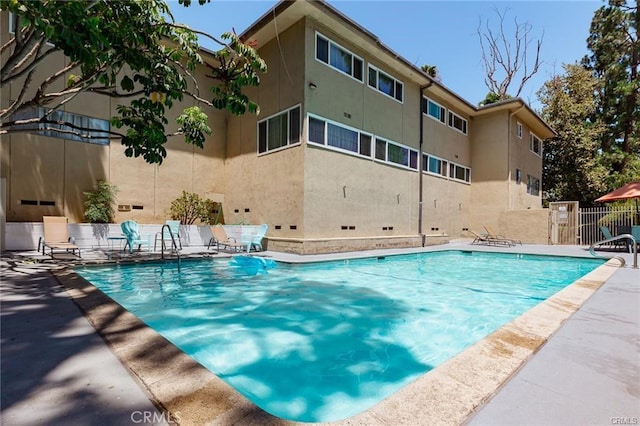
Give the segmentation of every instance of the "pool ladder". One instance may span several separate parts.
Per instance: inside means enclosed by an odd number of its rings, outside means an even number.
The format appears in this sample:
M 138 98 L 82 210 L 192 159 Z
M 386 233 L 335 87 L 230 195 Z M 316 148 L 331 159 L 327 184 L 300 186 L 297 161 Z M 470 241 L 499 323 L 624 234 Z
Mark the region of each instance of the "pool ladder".
M 178 272 L 180 272 L 181 259 L 180 254 L 180 250 L 176 241 L 173 233 L 168 225 L 166 224 L 161 227 L 161 236 L 164 237 L 164 229 L 166 228 L 169 235 L 170 235 L 172 243 L 171 244 L 171 251 L 175 252 L 178 260 Z M 164 255 L 165 249 L 164 238 L 162 238 L 161 251 L 161 259 L 165 259 Z
M 622 234 L 600 241 L 596 242 L 590 245 L 589 252 L 592 256 L 601 258 L 603 257 L 595 253 L 594 248 L 595 246 L 603 244 L 620 240 L 631 240 L 634 255 L 633 260 L 633 268 L 638 270 L 638 257 L 637 242 L 634 237 L 630 234 Z M 619 260 L 621 263 L 621 267 L 624 267 L 626 264 L 625 260 L 620 256 L 613 256 L 613 258 Z

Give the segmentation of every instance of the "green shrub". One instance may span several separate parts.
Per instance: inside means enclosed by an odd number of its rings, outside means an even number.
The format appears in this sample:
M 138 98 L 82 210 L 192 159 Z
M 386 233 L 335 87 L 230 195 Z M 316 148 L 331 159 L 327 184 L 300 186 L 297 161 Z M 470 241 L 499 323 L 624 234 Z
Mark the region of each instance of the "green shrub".
M 172 220 L 178 220 L 183 224 L 189 225 L 192 224 L 203 216 L 203 201 L 199 195 L 195 193 L 191 193 L 183 191 L 181 196 L 171 202 L 169 214 Z
M 90 223 L 109 223 L 113 222 L 115 212 L 114 207 L 116 200 L 116 195 L 118 191 L 117 187 L 104 180 L 99 179 L 97 182 L 97 188 L 91 191 L 83 192 L 86 199 L 84 203 L 85 210 L 84 212 L 85 220 Z
M 221 218 L 221 204 L 209 199 L 203 199 L 198 194 L 183 191 L 181 196 L 172 201 L 169 212 L 169 216 L 174 220 L 179 220 L 183 224 L 189 225 L 198 220 L 205 224 L 212 224 L 222 223 Z

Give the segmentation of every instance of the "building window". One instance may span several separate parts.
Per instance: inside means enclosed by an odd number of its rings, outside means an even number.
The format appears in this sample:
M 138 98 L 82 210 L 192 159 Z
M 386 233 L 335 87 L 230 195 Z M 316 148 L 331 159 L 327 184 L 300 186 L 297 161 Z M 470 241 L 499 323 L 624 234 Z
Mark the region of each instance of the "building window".
M 308 136 L 309 141 L 325 145 L 325 122 L 314 117 L 309 117 Z
M 316 59 L 354 78 L 359 81 L 363 82 L 363 60 L 322 35 L 316 32 Z
M 417 164 L 418 152 L 409 148 L 380 138 L 376 138 L 376 159 L 410 168 L 414 170 L 418 169 Z
M 458 130 L 464 134 L 466 135 L 467 133 L 467 120 L 463 118 L 451 111 L 449 111 L 448 118 L 448 124 L 449 126 Z
M 523 133 L 523 127 L 521 123 L 519 122 L 517 122 L 517 137 L 520 139 L 522 139 Z
M 15 34 L 15 32 L 17 25 L 17 15 L 12 12 L 9 12 L 8 17 L 8 32 L 11 34 Z
M 359 153 L 362 155 L 367 157 L 371 157 L 371 145 L 372 139 L 371 135 L 363 134 L 365 133 L 360 133 L 360 146 Z
M 418 171 L 418 151 L 402 145 L 383 139 L 353 128 L 315 116 L 309 114 L 308 135 L 308 141 L 334 150 L 351 153 L 370 159 L 373 155 L 375 159 L 391 164 L 403 166 Z M 371 144 L 375 141 L 375 145 Z
M 530 175 L 527 175 L 527 193 L 535 196 L 539 195 L 540 187 L 540 180 Z
M 369 86 L 395 99 L 400 102 L 403 102 L 403 83 L 390 76 L 374 67 L 369 64 L 368 77 L 368 82 Z
M 347 151 L 367 157 L 371 158 L 371 144 L 372 136 L 367 134 L 340 124 L 331 122 L 314 116 L 309 116 L 308 137 L 308 141 L 343 151 Z
M 441 123 L 445 123 L 446 109 L 442 106 L 431 100 L 432 99 L 424 98 L 422 103 L 423 107 L 423 113 L 441 122 Z
M 470 183 L 470 168 L 466 167 L 453 163 L 449 163 L 449 178 L 456 180 L 465 182 Z
M 431 174 L 438 175 L 443 177 L 447 177 L 448 162 L 447 161 L 431 155 L 423 154 L 423 170 Z
M 375 144 L 375 158 L 379 160 L 386 161 L 387 156 L 386 153 L 386 141 L 381 139 L 376 139 Z
M 347 128 L 330 123 L 327 123 L 327 145 L 353 152 L 359 152 L 359 133 Z
M 34 133 L 44 136 L 100 145 L 109 145 L 110 124 L 109 120 L 100 119 L 60 110 L 52 110 L 42 107 L 31 107 L 19 111 L 11 116 L 10 120 L 45 119 L 49 122 L 39 122 L 9 126 L 11 129 L 31 131 Z
M 258 153 L 264 153 L 280 149 L 300 142 L 300 106 L 296 106 L 283 112 L 265 119 L 258 122 Z
M 423 153 L 423 171 L 433 175 L 439 176 L 466 183 L 470 183 L 470 177 L 471 171 L 468 167 L 453 163 L 435 156 L 429 154 Z
M 530 135 L 530 150 L 534 153 L 539 156 L 541 156 L 542 152 L 542 141 L 536 136 L 532 133 Z
M 516 169 L 516 184 L 521 184 L 522 180 L 522 171 L 520 169 Z

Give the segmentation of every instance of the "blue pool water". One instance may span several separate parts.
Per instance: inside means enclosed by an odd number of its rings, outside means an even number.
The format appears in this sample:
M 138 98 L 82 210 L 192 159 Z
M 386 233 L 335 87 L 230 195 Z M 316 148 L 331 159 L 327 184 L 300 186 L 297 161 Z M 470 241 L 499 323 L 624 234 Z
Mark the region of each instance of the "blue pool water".
M 602 264 L 601 260 L 453 251 L 298 265 L 279 263 L 272 269 L 242 265 L 222 259 L 183 262 L 179 273 L 176 264 L 144 264 L 77 268 L 78 273 L 266 411 L 286 419 L 310 422 L 339 420 L 363 411 L 417 378 Z

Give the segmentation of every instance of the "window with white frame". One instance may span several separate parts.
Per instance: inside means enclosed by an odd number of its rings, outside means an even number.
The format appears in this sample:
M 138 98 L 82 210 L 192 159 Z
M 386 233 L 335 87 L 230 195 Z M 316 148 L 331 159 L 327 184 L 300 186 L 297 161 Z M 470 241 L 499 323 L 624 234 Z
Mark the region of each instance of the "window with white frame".
M 540 187 L 540 180 L 530 175 L 527 175 L 527 193 L 533 195 L 539 195 Z
M 258 153 L 261 154 L 280 149 L 300 142 L 300 105 L 294 107 L 265 119 L 258 122 Z
M 354 78 L 359 81 L 363 82 L 363 60 L 344 48 L 340 46 L 336 43 L 316 32 L 316 59 Z
M 308 136 L 308 141 L 343 151 L 347 151 L 371 158 L 371 146 L 372 136 L 370 135 L 337 123 L 332 122 L 315 116 L 309 115 Z
M 540 156 L 542 155 L 542 140 L 532 133 L 530 133 L 530 150 L 537 155 Z
M 463 118 L 457 114 L 449 110 L 448 117 L 448 125 L 453 128 L 454 128 L 466 135 L 467 133 L 467 120 Z
M 308 142 L 326 147 L 330 149 L 368 158 L 374 158 L 383 162 L 406 167 L 418 171 L 418 151 L 391 141 L 384 139 L 345 125 L 325 119 L 321 117 L 308 114 Z
M 449 178 L 452 179 L 469 183 L 470 181 L 470 169 L 464 166 L 449 162 Z
M 402 103 L 403 101 L 403 88 L 404 86 L 402 82 L 390 76 L 382 71 L 371 65 L 369 65 L 368 72 L 368 82 L 369 86 L 393 98 Z
M 410 168 L 416 170 L 418 169 L 418 152 L 405 146 L 400 145 L 380 138 L 375 139 L 376 144 L 375 157 L 376 159 Z
M 423 152 L 423 171 L 433 175 L 447 178 L 453 180 L 468 183 L 470 183 L 471 175 L 471 171 L 469 167 L 463 166 L 435 156 Z
M 441 123 L 445 123 L 446 109 L 442 106 L 430 99 L 423 96 L 423 103 L 422 101 L 423 109 L 423 113 L 441 122 Z
M 522 123 L 518 122 L 517 123 L 517 128 L 516 126 L 517 132 L 517 137 L 520 139 L 522 139 L 523 133 L 523 127 Z
M 431 155 L 423 154 L 423 170 L 431 174 L 438 175 L 438 176 L 447 177 L 448 167 L 448 162 L 445 160 Z

